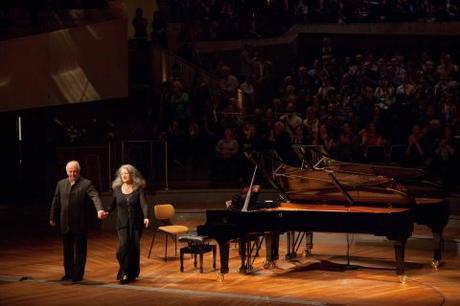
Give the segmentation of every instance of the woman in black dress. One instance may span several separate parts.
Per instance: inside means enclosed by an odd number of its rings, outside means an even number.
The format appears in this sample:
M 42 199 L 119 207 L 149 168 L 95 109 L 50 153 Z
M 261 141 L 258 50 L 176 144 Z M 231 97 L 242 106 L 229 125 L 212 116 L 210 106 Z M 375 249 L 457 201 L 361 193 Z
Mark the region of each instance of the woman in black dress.
M 116 177 L 112 183 L 113 195 L 113 199 L 110 207 L 108 211 L 110 213 L 117 207 L 117 229 L 119 241 L 119 246 L 117 252 L 117 257 L 119 264 L 119 270 L 116 278 L 123 284 L 129 283 L 134 280 L 139 276 L 140 268 L 140 241 L 143 228 L 149 227 L 148 210 L 144 189 L 145 185 L 145 181 L 139 171 L 132 165 L 127 164 L 121 166 L 116 173 Z

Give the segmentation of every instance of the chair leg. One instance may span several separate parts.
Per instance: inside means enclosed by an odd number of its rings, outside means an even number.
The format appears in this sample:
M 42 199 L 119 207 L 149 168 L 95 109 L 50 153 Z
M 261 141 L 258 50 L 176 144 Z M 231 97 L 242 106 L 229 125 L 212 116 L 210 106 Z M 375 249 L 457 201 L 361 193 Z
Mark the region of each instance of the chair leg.
M 169 236 L 166 232 L 165 234 L 165 241 L 166 239 L 165 244 L 165 256 L 164 261 L 167 262 L 167 258 L 168 242 L 168 236 Z
M 216 246 L 214 245 L 210 246 L 212 247 L 213 265 L 213 270 L 216 270 Z
M 151 242 L 148 255 L 148 258 L 150 258 L 151 253 L 153 245 L 154 245 L 155 235 L 156 237 L 156 231 L 154 231 Z
M 182 248 L 180 251 L 180 271 L 183 272 L 184 270 L 184 263 L 183 265 L 184 257 L 184 251 Z
M 177 255 L 177 237 L 178 236 L 174 235 L 174 241 L 175 253 L 174 253 L 176 257 Z
M 199 265 L 200 273 L 203 273 L 203 253 L 201 252 L 199 253 L 199 257 L 200 263 L 199 261 L 200 267 Z

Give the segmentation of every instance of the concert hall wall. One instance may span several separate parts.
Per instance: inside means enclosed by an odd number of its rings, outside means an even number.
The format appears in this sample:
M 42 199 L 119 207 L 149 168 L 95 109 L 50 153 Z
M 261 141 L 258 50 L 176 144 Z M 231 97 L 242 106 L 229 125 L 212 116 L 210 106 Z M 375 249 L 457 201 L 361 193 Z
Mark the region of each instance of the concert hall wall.
M 0 42 L 0 100 L 0 111 L 10 111 L 48 106 L 66 105 L 78 103 L 128 97 L 128 89 L 127 30 L 125 17 L 99 23 L 1 41 Z

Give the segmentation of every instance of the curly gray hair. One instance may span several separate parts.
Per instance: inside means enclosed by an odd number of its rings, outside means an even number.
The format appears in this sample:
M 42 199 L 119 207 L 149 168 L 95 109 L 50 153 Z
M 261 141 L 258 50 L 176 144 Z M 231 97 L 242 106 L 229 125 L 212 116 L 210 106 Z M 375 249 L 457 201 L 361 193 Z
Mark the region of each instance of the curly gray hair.
M 129 164 L 124 164 L 116 171 L 115 178 L 112 183 L 112 189 L 114 189 L 117 187 L 121 186 L 123 183 L 121 179 L 121 172 L 123 169 L 127 170 L 130 175 L 132 182 L 134 190 L 136 190 L 140 188 L 144 188 L 146 184 L 146 182 L 139 170 L 133 166 Z
M 67 172 L 69 168 L 74 165 L 78 170 L 79 172 L 81 169 L 79 162 L 75 160 L 72 160 L 70 161 L 66 164 L 66 170 Z

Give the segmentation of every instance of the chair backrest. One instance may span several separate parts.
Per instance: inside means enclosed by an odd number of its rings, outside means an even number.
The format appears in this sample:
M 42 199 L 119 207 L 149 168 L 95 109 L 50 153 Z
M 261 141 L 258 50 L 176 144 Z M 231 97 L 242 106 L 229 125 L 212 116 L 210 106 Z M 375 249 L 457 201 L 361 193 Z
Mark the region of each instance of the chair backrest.
M 400 144 L 398 145 L 393 145 L 390 147 L 390 151 L 389 156 L 391 162 L 400 163 L 404 161 L 406 149 L 406 145 L 404 144 Z
M 368 162 L 381 162 L 385 161 L 385 147 L 383 146 L 369 146 L 366 148 L 365 155 L 365 156 Z
M 161 220 L 167 220 L 172 219 L 175 215 L 175 209 L 173 205 L 171 204 L 158 204 L 154 206 L 154 214 L 156 219 Z

